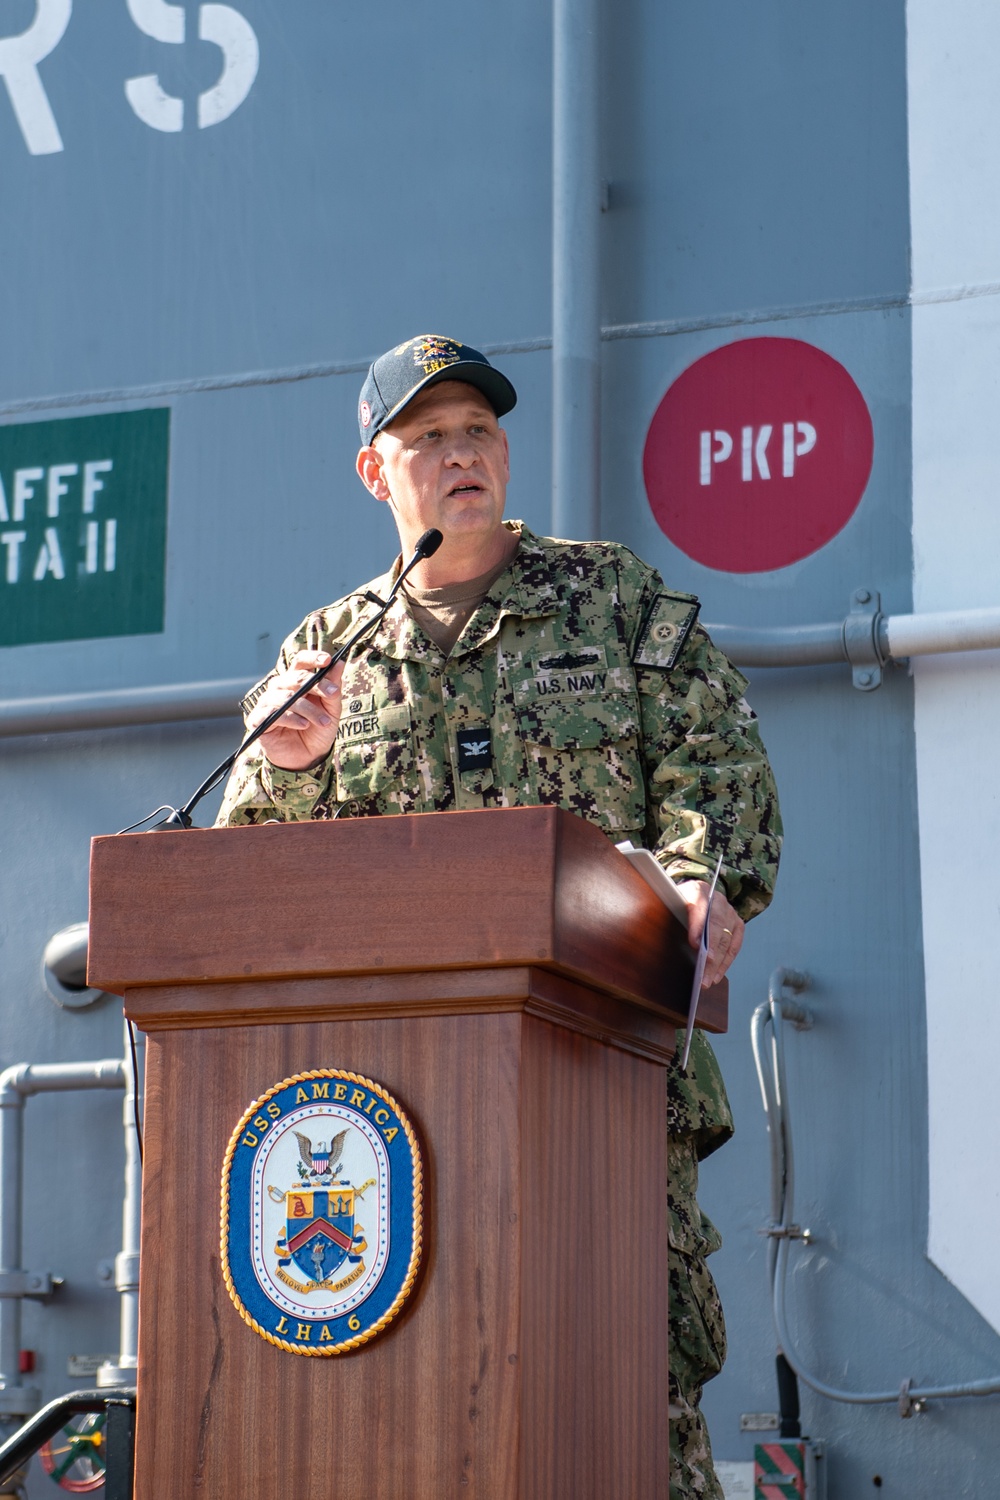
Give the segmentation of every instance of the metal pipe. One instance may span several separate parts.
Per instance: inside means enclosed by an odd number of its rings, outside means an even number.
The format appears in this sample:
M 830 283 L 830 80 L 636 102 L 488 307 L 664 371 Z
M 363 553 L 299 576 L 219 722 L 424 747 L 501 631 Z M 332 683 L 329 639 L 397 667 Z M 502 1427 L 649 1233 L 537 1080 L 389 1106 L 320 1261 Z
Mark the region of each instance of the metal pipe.
M 803 1007 L 786 996 L 786 991 L 797 994 L 808 987 L 808 977 L 796 970 L 780 967 L 773 971 L 769 981 L 768 998 L 754 1010 L 751 1021 L 751 1043 L 761 1093 L 769 1144 L 770 1170 L 769 1275 L 774 1276 L 778 1232 L 784 1220 L 786 1195 L 793 1184 L 794 1172 L 785 1100 L 779 1089 L 784 1075 L 783 1053 L 779 1057 L 780 1039 L 774 1017 L 783 1013 L 802 1029 L 811 1026 L 811 1019 Z M 770 1024 L 772 1031 L 772 1064 L 770 1070 L 763 1065 L 765 1027 Z
M 779 1105 L 775 1090 L 774 1071 L 763 1066 L 764 1040 L 764 1028 L 771 1020 L 771 1006 L 767 1000 L 756 1007 L 751 1018 L 751 1041 L 761 1092 L 768 1138 L 770 1162 L 770 1224 L 775 1227 L 781 1222 L 783 1197 L 782 1189 L 783 1171 L 781 1144 L 778 1132 Z
M 1000 648 L 1000 608 L 994 607 L 920 614 L 878 615 L 875 621 L 875 637 L 879 654 L 884 661 L 900 661 L 913 656 Z M 755 667 L 787 667 L 850 662 L 846 633 L 853 621 L 850 615 L 844 621 L 775 628 L 706 624 L 706 630 L 736 665 Z
M 52 1288 L 48 1276 L 42 1273 L 29 1274 L 23 1265 L 23 1116 L 26 1097 L 43 1092 L 120 1088 L 125 1085 L 125 1066 L 122 1059 L 107 1059 L 94 1062 L 44 1065 L 16 1064 L 0 1072 L 0 1419 L 27 1415 L 38 1406 L 39 1391 L 22 1384 L 19 1362 L 22 1321 L 22 1300 L 28 1295 L 43 1295 Z
M 22 1319 L 22 1299 L 12 1288 L 22 1269 L 23 1131 L 24 1098 L 15 1088 L 0 1096 L 0 1243 L 0 1349 L 0 1416 L 8 1418 L 28 1415 L 38 1403 L 38 1391 L 23 1391 L 19 1365 Z
M 46 733 L 239 716 L 239 701 L 253 684 L 251 679 L 241 678 L 48 697 L 0 700 L 0 738 Z M 705 625 L 717 645 L 739 666 L 778 668 L 850 662 L 845 637 L 846 621 L 771 628 L 715 624 Z M 898 661 L 916 655 L 1000 648 L 1000 607 L 926 614 L 879 616 L 876 623 L 876 636 L 883 661 Z M 586 520 L 580 507 L 552 517 L 555 534 L 599 533 L 595 500 Z M 566 496 L 583 494 L 574 477 L 559 481 L 556 490 Z M 575 441 L 559 452 L 583 452 Z M 559 475 L 569 475 L 560 460 Z M 596 457 L 590 471 L 597 475 Z M 591 431 L 598 431 L 596 416 Z
M 115 1089 L 124 1087 L 126 1082 L 125 1063 L 121 1057 L 88 1062 L 49 1064 L 16 1064 L 0 1073 L 0 1108 L 16 1095 L 23 1099 L 40 1093 L 99 1089 Z
M 122 1248 L 115 1261 L 115 1284 L 120 1296 L 120 1334 L 118 1360 L 103 1364 L 97 1374 L 98 1387 L 115 1386 L 128 1382 L 137 1369 L 139 1295 L 139 1270 L 142 1172 L 136 1121 L 141 1111 L 142 1082 L 144 1075 L 145 1038 L 141 1032 L 135 1033 L 135 1066 L 133 1070 L 128 1021 L 124 1025 L 124 1063 L 126 1078 L 123 1117 L 125 1152 L 125 1183 L 122 1216 Z
M 762 628 L 709 624 L 705 627 L 715 643 L 737 666 L 764 667 L 786 667 L 847 662 L 842 622 L 789 627 Z
M 755 1009 L 751 1030 L 752 1045 L 766 1113 L 769 1138 L 778 1149 L 772 1151 L 771 1204 L 780 1206 L 778 1221 L 767 1228 L 772 1248 L 778 1246 L 770 1258 L 771 1272 L 772 1314 L 780 1351 L 795 1374 L 824 1398 L 841 1403 L 864 1405 L 896 1405 L 903 1418 L 922 1410 L 928 1401 L 1000 1394 L 1000 1375 L 976 1381 L 937 1386 L 916 1387 L 906 1378 L 897 1389 L 863 1392 L 851 1391 L 830 1385 L 808 1370 L 792 1342 L 787 1319 L 787 1274 L 791 1240 L 806 1238 L 794 1223 L 794 1170 L 782 1031 L 785 1019 L 803 1030 L 810 1022 L 807 1011 L 780 996 L 783 988 L 802 989 L 805 976 L 781 968 L 772 975 L 767 1002 Z M 763 1031 L 766 1023 L 772 1027 L 772 1069 L 770 1078 L 764 1062 Z
M 934 613 L 888 616 L 884 618 L 882 628 L 888 656 L 896 660 L 911 656 L 1000 648 L 1000 608 L 990 607 Z
M 0 700 L 0 738 L 98 728 L 240 716 L 240 701 L 255 680 L 242 678 L 132 688 L 91 693 L 5 700 Z
M 600 194 L 598 57 L 599 53 L 599 0 L 553 0 L 553 140 L 553 469 L 552 534 L 588 540 L 600 535 L 599 435 L 600 429 Z

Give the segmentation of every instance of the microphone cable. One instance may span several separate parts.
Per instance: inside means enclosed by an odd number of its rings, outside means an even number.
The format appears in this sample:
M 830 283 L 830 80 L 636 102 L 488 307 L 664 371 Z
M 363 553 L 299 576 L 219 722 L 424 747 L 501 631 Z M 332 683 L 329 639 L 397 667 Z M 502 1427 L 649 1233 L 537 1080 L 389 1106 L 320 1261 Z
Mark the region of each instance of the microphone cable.
M 144 1164 L 143 1135 L 139 1107 L 139 1083 L 137 1051 L 135 1037 L 135 1030 L 132 1020 L 125 1016 L 131 1057 L 132 1073 L 132 1101 L 133 1119 L 136 1135 L 139 1163 L 141 1169 Z
M 179 809 L 164 804 L 142 819 L 118 832 L 122 834 L 133 831 L 165 811 L 169 815 L 154 826 L 153 831 L 168 831 L 192 828 L 192 811 L 200 801 L 218 786 L 226 777 L 239 757 L 274 726 L 277 721 L 301 698 L 310 692 L 364 637 L 372 632 L 385 616 L 409 574 L 417 564 L 435 553 L 443 542 L 443 534 L 437 528 L 430 528 L 418 539 L 412 557 L 402 569 L 384 601 L 370 589 L 365 592 L 364 599 L 378 606 L 375 614 L 363 623 L 325 665 L 318 669 L 293 693 L 244 738 L 235 751 L 216 767 Z

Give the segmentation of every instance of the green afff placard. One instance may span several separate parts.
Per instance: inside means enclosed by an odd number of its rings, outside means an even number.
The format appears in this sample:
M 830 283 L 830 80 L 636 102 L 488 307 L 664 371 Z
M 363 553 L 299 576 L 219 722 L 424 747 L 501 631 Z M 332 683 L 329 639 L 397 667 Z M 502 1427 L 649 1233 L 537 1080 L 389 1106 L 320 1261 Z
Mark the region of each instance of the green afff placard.
M 158 409 L 0 426 L 0 646 L 161 632 L 163 628 L 170 410 Z

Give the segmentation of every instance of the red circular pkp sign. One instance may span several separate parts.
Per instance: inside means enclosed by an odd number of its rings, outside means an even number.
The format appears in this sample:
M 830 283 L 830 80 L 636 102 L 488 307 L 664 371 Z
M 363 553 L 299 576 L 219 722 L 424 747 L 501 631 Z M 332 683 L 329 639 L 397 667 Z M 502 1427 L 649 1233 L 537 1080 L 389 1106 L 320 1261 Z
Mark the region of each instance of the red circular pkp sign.
M 710 568 L 737 573 L 768 571 L 794 563 L 824 546 L 842 529 L 857 508 L 871 473 L 874 441 L 871 418 L 863 396 L 847 370 L 825 352 L 800 340 L 764 337 L 734 342 L 702 357 L 681 374 L 665 394 L 651 422 L 644 449 L 643 465 L 648 501 L 661 530 L 687 555 Z

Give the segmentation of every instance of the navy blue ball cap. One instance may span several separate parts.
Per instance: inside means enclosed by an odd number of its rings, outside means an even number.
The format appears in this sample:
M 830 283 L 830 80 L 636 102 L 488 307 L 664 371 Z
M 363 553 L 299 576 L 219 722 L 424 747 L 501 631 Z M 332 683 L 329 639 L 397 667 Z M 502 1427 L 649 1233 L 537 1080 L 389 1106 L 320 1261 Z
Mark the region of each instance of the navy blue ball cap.
M 516 392 L 510 381 L 490 364 L 486 356 L 472 347 L 439 335 L 422 335 L 411 339 L 379 357 L 369 369 L 359 399 L 359 427 L 362 445 L 367 445 L 378 432 L 392 421 L 420 391 L 436 383 L 452 379 L 473 385 L 487 398 L 498 418 L 508 413 L 516 405 Z

